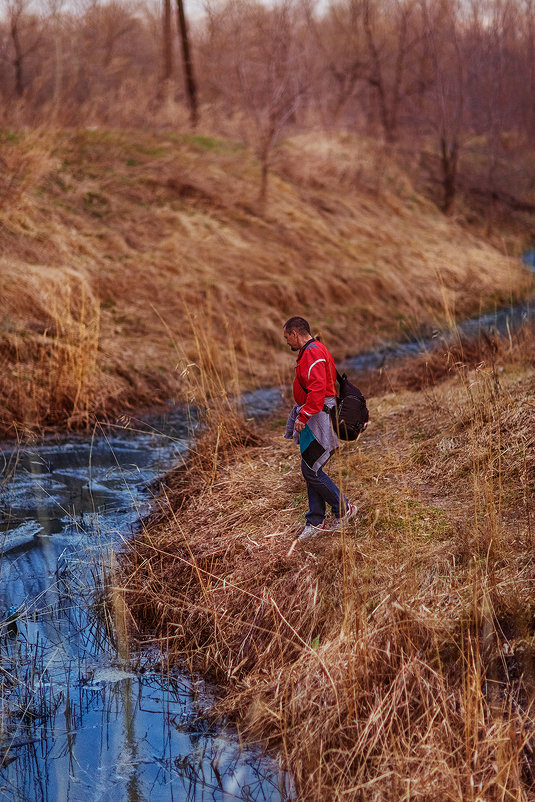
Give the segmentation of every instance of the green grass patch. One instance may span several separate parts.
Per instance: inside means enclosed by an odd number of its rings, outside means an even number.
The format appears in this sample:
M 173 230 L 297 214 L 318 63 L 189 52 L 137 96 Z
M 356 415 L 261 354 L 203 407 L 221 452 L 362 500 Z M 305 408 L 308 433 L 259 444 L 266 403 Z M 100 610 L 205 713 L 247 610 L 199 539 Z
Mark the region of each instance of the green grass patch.
M 0 144 L 14 143 L 18 143 L 22 140 L 23 136 L 22 132 L 14 131 L 7 129 L 0 129 Z
M 158 158 L 168 155 L 169 151 L 167 147 L 161 146 L 149 146 L 141 144 L 136 144 L 135 147 L 136 152 L 144 155 L 153 157 Z
M 423 504 L 417 499 L 410 498 L 403 501 L 396 499 L 389 499 L 379 508 L 380 512 L 375 522 L 375 529 L 385 533 L 405 535 L 413 537 L 419 542 L 441 541 L 449 539 L 454 533 L 454 528 L 444 510 L 429 505 Z
M 210 151 L 220 153 L 231 153 L 245 150 L 244 145 L 236 142 L 223 140 L 215 137 L 211 137 L 202 135 L 193 134 L 191 135 L 182 135 L 176 140 L 193 146 L 202 151 Z

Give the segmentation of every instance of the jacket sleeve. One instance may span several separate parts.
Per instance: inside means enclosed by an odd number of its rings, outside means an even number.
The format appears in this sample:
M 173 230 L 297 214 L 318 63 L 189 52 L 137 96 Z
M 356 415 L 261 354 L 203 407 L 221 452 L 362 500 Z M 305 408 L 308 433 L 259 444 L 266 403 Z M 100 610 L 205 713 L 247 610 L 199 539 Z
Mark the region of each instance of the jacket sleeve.
M 327 374 L 326 370 L 327 364 L 325 358 L 319 356 L 307 369 L 306 385 L 307 391 L 306 401 L 298 416 L 299 420 L 306 423 L 312 415 L 316 414 L 322 410 L 325 402 L 327 381 Z

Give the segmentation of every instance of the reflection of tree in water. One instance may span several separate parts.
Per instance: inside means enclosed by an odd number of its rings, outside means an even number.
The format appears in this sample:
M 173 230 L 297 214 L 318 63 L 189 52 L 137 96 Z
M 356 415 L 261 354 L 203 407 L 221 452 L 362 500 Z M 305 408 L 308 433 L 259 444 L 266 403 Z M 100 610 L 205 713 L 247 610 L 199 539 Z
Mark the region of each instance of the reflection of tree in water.
M 112 770 L 102 784 L 102 791 L 117 785 L 117 798 L 132 802 L 149 799 L 146 766 L 152 763 L 151 785 L 159 788 L 157 799 L 171 799 L 172 788 L 179 789 L 180 799 L 197 800 L 205 799 L 276 800 L 286 797 L 277 791 L 278 771 L 264 757 L 251 751 L 245 756 L 226 733 L 217 733 L 213 726 L 200 716 L 192 699 L 191 686 L 177 675 L 147 673 L 125 676 L 128 668 L 119 665 L 116 669 L 87 670 L 81 662 L 76 671 L 72 662 L 64 664 L 63 686 L 57 693 L 59 667 L 55 664 L 56 684 L 47 668 L 50 657 L 49 645 L 30 643 L 24 639 L 24 623 L 21 623 L 21 639 L 12 644 L 2 640 L 2 661 L 5 666 L 8 649 L 13 670 L 21 669 L 9 700 L 14 716 L 11 730 L 2 732 L 4 761 L 0 768 L 0 786 L 7 799 L 40 801 L 79 799 L 80 786 L 89 786 L 104 762 Z M 103 645 L 93 625 L 78 633 L 80 641 Z M 156 718 L 161 729 L 160 752 L 155 752 L 153 739 L 146 733 L 151 730 L 151 720 Z M 108 761 L 85 760 L 88 750 L 96 756 L 108 753 Z M 114 673 L 121 679 L 113 681 Z
M 274 773 L 272 766 L 267 765 L 264 757 L 259 753 L 256 757 L 252 756 L 244 761 L 243 756 L 236 747 L 230 754 L 228 743 L 219 738 L 209 739 L 199 737 L 196 749 L 188 754 L 175 759 L 174 764 L 176 770 L 183 780 L 187 802 L 203 799 L 206 792 L 211 791 L 214 799 L 236 799 L 245 802 L 255 802 L 272 799 L 289 799 L 291 795 L 290 782 L 278 773 Z

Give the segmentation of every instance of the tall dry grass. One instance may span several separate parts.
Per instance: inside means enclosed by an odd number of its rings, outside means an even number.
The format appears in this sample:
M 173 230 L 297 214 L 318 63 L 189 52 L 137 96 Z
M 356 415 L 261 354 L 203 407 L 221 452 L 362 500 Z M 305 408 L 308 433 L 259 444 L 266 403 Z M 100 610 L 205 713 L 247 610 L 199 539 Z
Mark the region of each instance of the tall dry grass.
M 97 366 L 100 325 L 100 306 L 85 275 L 67 267 L 46 269 L 46 283 L 39 268 L 11 262 L 9 274 L 4 285 L 4 301 L 14 316 L 19 311 L 22 319 L 28 308 L 32 309 L 39 323 L 22 325 L 10 319 L 3 334 L 3 363 L 4 387 L 9 390 L 1 416 L 4 426 L 16 425 L 22 429 L 39 425 L 66 424 L 70 427 L 78 427 L 89 422 L 90 415 L 98 403 Z
M 371 423 L 363 439 L 336 457 L 329 468 L 360 507 L 358 522 L 339 533 L 323 535 L 303 544 L 294 542 L 306 503 L 294 445 L 281 439 L 281 418 L 264 428 L 261 442 L 245 446 L 226 428 L 224 459 L 216 459 L 213 438 L 198 443 L 189 461 L 167 478 L 159 507 L 122 558 L 121 590 L 139 640 L 158 641 L 169 658 L 216 677 L 222 696 L 215 713 L 236 718 L 244 736 L 276 749 L 295 780 L 299 800 L 527 800 L 535 798 L 533 702 L 534 694 L 533 515 L 533 366 L 516 351 L 514 360 L 472 369 L 463 366 L 449 379 L 423 391 L 390 393 L 371 399 Z
M 470 314 L 499 301 L 507 302 L 529 291 L 532 282 L 523 266 L 444 217 L 417 193 L 395 158 L 364 138 L 303 135 L 285 143 L 275 155 L 270 200 L 264 213 L 255 206 L 259 166 L 251 153 L 234 141 L 205 136 L 98 130 L 2 133 L 0 139 L 1 169 L 5 194 L 0 210 L 0 276 L 3 304 L 0 355 L 5 380 L 1 390 L 3 432 L 14 426 L 85 420 L 93 414 L 111 414 L 130 405 L 145 406 L 184 396 L 186 385 L 177 367 L 174 343 L 179 340 L 190 362 L 196 358 L 195 330 L 205 329 L 219 346 L 213 352 L 227 390 L 238 374 L 241 387 L 274 384 L 286 373 L 286 355 L 280 343 L 280 324 L 295 311 L 310 317 L 328 339 L 338 358 L 451 318 Z M 54 337 L 88 364 L 77 398 L 77 378 L 69 378 L 65 402 L 50 398 L 51 382 L 38 378 L 59 373 L 47 334 L 46 349 L 39 338 L 54 325 Z M 85 327 L 99 334 L 91 334 L 92 357 L 80 345 Z M 232 346 L 221 334 L 231 320 Z M 22 292 L 17 294 L 16 283 L 23 273 Z

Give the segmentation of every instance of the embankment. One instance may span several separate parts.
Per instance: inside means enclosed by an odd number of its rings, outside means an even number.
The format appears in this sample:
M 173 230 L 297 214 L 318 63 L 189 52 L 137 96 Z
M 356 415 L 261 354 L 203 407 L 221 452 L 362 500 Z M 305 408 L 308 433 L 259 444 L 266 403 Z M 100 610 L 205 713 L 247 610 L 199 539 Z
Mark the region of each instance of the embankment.
M 303 136 L 288 141 L 276 152 L 267 207 L 257 206 L 259 166 L 249 151 L 236 144 L 210 137 L 118 131 L 1 132 L 0 255 L 2 314 L 0 325 L 0 433 L 9 434 L 45 426 L 84 427 L 95 417 L 186 396 L 191 383 L 187 371 L 219 376 L 216 392 L 287 381 L 287 355 L 280 338 L 281 322 L 295 312 L 309 316 L 339 359 L 379 342 L 517 298 L 529 290 L 531 280 L 520 264 L 443 215 L 412 187 L 410 180 L 393 158 L 362 138 Z
M 464 363 L 460 352 L 443 355 L 443 367 L 421 392 L 399 390 L 371 398 L 371 426 L 356 445 L 347 446 L 331 461 L 330 470 L 359 507 L 359 517 L 341 533 L 324 535 L 302 544 L 295 541 L 307 505 L 294 444 L 282 439 L 283 419 L 276 419 L 260 433 L 252 433 L 228 412 L 214 418 L 186 464 L 167 477 L 157 510 L 123 557 L 119 582 L 133 639 L 158 638 L 169 658 L 216 677 L 222 692 L 217 712 L 236 718 L 245 736 L 275 748 L 295 779 L 298 800 L 382 800 L 535 799 L 533 702 L 535 648 L 534 564 L 535 400 L 532 328 L 507 341 L 498 341 L 477 360 L 473 344 Z M 416 362 L 414 383 L 422 385 L 422 364 Z M 398 374 L 407 387 L 410 363 Z

